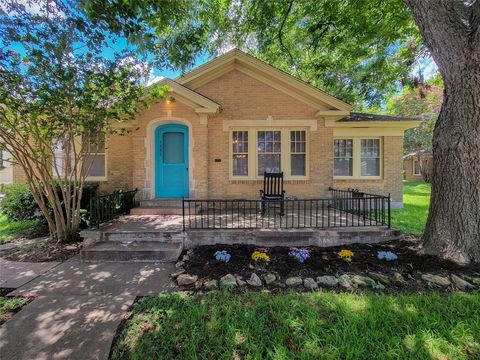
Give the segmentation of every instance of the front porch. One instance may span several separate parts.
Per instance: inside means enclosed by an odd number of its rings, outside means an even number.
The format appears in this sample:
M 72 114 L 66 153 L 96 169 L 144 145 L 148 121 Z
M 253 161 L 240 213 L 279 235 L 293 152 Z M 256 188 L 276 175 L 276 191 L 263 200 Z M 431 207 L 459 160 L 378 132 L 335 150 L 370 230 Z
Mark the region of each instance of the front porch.
M 82 253 L 84 260 L 122 260 L 133 259 L 139 261 L 171 261 L 184 249 L 203 245 L 226 244 L 254 244 L 258 246 L 316 246 L 320 247 L 359 243 L 375 243 L 401 238 L 400 232 L 390 229 L 390 197 L 351 191 L 331 189 L 332 197 L 328 199 L 290 199 L 270 201 L 236 199 L 232 200 L 218 199 L 202 200 L 186 199 L 180 200 L 181 214 L 176 213 L 157 214 L 156 201 L 150 203 L 153 215 L 125 215 L 109 221 L 98 221 L 93 223 L 101 223 L 98 228 L 83 232 L 86 246 Z M 91 211 L 105 220 L 109 212 L 104 213 L 105 198 L 102 198 L 102 206 Z M 178 209 L 178 203 L 169 200 L 170 205 Z M 134 206 L 129 197 L 130 209 Z M 112 208 L 107 206 L 106 209 L 113 213 Z M 127 209 L 118 204 L 121 210 Z

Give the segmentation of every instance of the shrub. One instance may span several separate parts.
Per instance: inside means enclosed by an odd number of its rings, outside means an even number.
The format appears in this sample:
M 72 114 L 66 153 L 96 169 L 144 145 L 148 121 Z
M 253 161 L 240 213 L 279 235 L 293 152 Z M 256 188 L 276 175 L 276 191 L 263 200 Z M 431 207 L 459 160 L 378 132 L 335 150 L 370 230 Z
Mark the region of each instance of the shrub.
M 1 211 L 10 219 L 16 221 L 38 219 L 41 215 L 40 210 L 33 197 L 27 184 L 15 184 L 5 187 L 5 195 L 0 204 Z
M 5 195 L 0 204 L 0 211 L 6 215 L 10 219 L 16 221 L 38 219 L 42 219 L 44 218 L 39 207 L 36 203 L 27 184 L 15 184 L 6 186 L 5 186 L 4 191 Z M 85 183 L 81 203 L 81 209 L 88 209 L 90 198 L 96 194 L 98 187 L 98 183 Z M 60 195 L 60 190 L 57 184 L 57 191 Z

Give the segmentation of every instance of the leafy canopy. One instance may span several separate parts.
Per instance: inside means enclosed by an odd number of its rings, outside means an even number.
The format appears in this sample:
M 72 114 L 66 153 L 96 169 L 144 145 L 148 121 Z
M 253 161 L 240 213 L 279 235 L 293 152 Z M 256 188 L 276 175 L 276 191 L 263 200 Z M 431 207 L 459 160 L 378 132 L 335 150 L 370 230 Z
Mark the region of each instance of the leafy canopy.
M 408 117 L 419 117 L 423 120 L 418 127 L 411 129 L 405 131 L 404 140 L 404 153 L 407 154 L 431 148 L 432 144 L 433 132 L 443 101 L 443 83 L 440 77 L 437 76 L 425 84 L 421 83 L 416 87 L 405 87 L 401 93 L 392 97 L 386 105 L 386 112 Z
M 102 143 L 107 135 L 123 132 L 118 125 L 132 119 L 142 104 L 147 105 L 142 98 L 147 95 L 143 83 L 149 72 L 149 65 L 131 49 L 120 49 L 114 46 L 116 38 L 109 35 L 106 29 L 92 22 L 78 9 L 75 1 L 39 1 L 26 4 L 22 1 L 10 1 L 2 5 L 0 16 L 0 36 L 2 44 L 0 51 L 0 148 L 7 148 L 12 154 L 15 162 L 22 167 L 34 197 L 47 221 L 53 238 L 61 241 L 75 235 L 80 221 L 80 206 L 84 182 L 94 159 L 89 155 L 91 147 Z M 151 92 L 157 97 L 161 97 L 166 89 L 154 87 Z
M 280 0 L 274 1 L 252 0 L 198 0 L 125 2 L 120 0 L 88 0 L 85 5 L 86 13 L 115 32 L 122 33 L 142 50 L 152 51 L 159 66 L 171 65 L 183 69 L 190 67 L 198 55 L 205 52 L 213 56 L 232 47 L 238 47 L 256 56 L 357 106 L 377 105 L 401 83 L 408 81 L 411 71 L 419 57 L 426 55 L 425 49 L 410 13 L 402 0 L 338 1 L 323 0 L 311 1 Z

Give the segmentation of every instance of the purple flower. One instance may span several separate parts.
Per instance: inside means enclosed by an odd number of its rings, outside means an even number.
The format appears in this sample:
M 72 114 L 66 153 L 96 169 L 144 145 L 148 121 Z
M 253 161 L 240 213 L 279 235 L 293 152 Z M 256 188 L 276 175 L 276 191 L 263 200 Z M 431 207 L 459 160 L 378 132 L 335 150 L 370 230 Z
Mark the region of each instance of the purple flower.
M 310 257 L 310 251 L 306 249 L 300 248 L 291 248 L 288 254 L 289 254 L 289 256 L 294 258 L 297 261 L 302 264 Z

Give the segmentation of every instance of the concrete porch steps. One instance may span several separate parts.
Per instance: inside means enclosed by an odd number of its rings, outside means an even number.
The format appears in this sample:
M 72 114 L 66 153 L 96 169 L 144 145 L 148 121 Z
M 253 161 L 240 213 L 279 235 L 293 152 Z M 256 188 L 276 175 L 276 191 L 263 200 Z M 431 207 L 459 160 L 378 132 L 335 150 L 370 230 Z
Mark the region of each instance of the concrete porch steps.
M 140 201 L 139 207 L 133 208 L 130 212 L 131 215 L 182 215 L 182 200 L 177 198 L 171 199 L 160 199 L 146 200 Z
M 96 244 L 81 251 L 81 258 L 85 261 L 127 261 L 160 262 L 175 262 L 181 254 L 183 248 L 183 244 L 179 242 L 164 243 L 152 241 L 133 241 L 129 242 L 105 241 Z
M 138 207 L 131 209 L 130 214 L 131 215 L 182 215 L 182 208 L 181 206 L 179 207 Z

